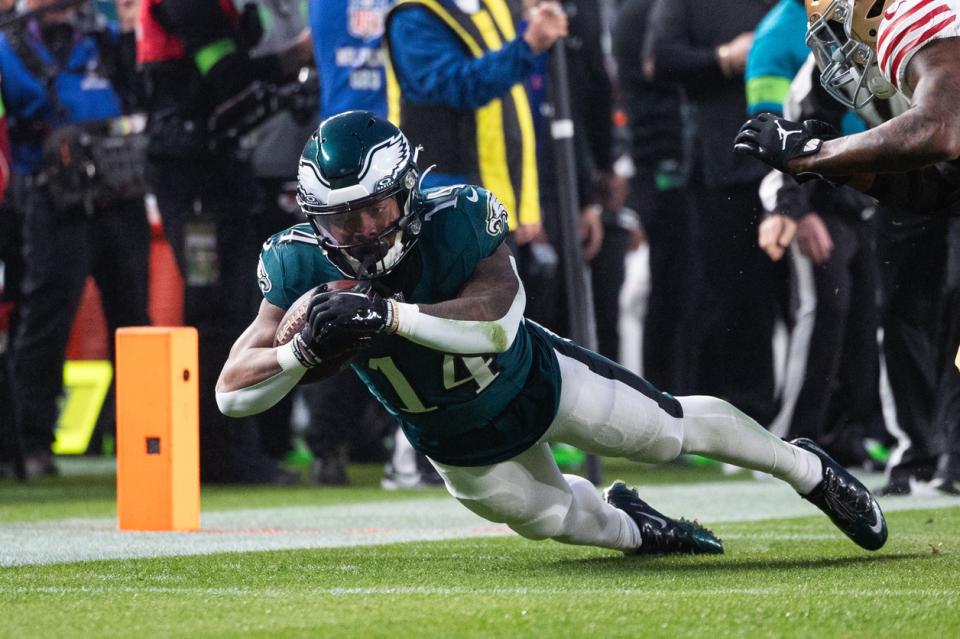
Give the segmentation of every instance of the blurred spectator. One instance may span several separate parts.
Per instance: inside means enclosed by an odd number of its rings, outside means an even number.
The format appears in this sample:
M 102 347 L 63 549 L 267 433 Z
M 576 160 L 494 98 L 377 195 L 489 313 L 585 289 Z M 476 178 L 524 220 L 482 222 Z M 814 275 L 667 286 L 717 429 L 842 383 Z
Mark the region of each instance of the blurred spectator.
M 105 174 L 93 183 L 87 162 L 93 162 L 81 140 L 110 134 L 107 119 L 121 115 L 125 101 L 113 79 L 118 66 L 110 62 L 122 59 L 121 38 L 115 31 L 87 33 L 86 13 L 74 7 L 42 13 L 0 37 L 0 73 L 3 77 L 3 99 L 10 112 L 14 163 L 14 208 L 20 219 L 25 264 L 18 308 L 18 322 L 12 348 L 11 377 L 15 397 L 30 397 L 30 401 L 16 403 L 16 414 L 25 449 L 29 474 L 56 474 L 50 448 L 58 412 L 57 399 L 62 392 L 62 371 L 69 332 L 88 273 L 96 278 L 110 333 L 119 326 L 146 325 L 148 230 L 142 198 L 98 188 L 115 176 Z M 54 0 L 28 0 L 26 10 L 38 10 L 52 4 Z
M 522 10 L 522 0 L 507 0 L 423 2 L 419 0 L 400 0 L 388 13 L 385 40 L 391 66 L 388 87 L 389 119 L 402 127 L 413 144 L 424 146 L 419 162 L 422 167 L 438 166 L 424 181 L 425 186 L 465 183 L 479 184 L 495 193 L 508 210 L 508 222 L 516 244 L 524 245 L 540 231 L 540 209 L 534 127 L 529 103 L 522 81 L 532 72 L 537 54 L 542 53 L 567 32 L 567 17 L 557 2 L 544 2 L 531 10 L 525 31 L 517 32 Z
M 562 4 L 568 19 L 568 36 L 565 40 L 567 82 L 570 99 L 577 190 L 579 201 L 574 203 L 580 210 L 579 226 L 583 260 L 588 264 L 595 259 L 603 272 L 594 274 L 594 307 L 612 308 L 612 312 L 602 316 L 596 332 L 603 345 L 599 353 L 617 359 L 617 298 L 623 278 L 623 255 L 617 256 L 601 248 L 604 244 L 604 196 L 609 194 L 612 175 L 612 85 L 606 68 L 602 42 L 604 32 L 598 0 L 570 0 Z M 553 83 L 560 80 L 550 76 L 550 56 L 544 52 L 538 56 L 527 82 L 536 131 L 539 189 L 545 235 L 538 236 L 534 242 L 518 247 L 517 258 L 522 277 L 543 268 L 537 267 L 538 253 L 550 252 L 550 260 L 561 264 L 566 257 L 561 251 L 558 256 L 548 241 L 559 249 L 560 225 L 560 192 L 567 177 L 558 172 L 551 126 L 555 119 Z M 524 282 L 528 289 L 528 317 L 563 335 L 567 335 L 568 312 L 566 296 L 559 293 L 564 284 L 557 278 L 541 278 L 537 283 Z M 622 246 L 625 244 L 613 241 L 609 247 Z M 616 222 L 616 216 L 612 213 L 606 219 Z
M 214 391 L 218 369 L 227 356 L 232 341 L 243 329 L 242 321 L 256 305 L 257 297 L 250 272 L 257 259 L 256 247 L 249 240 L 256 235 L 254 217 L 264 209 L 249 160 L 239 153 L 229 131 L 207 126 L 214 111 L 220 115 L 230 99 L 259 95 L 246 91 L 257 81 L 281 85 L 311 61 L 309 34 L 304 34 L 280 53 L 252 57 L 248 51 L 258 43 L 262 31 L 255 5 L 246 5 L 242 15 L 230 3 L 217 0 L 145 0 L 139 16 L 138 61 L 143 65 L 149 88 L 149 137 L 147 181 L 157 198 L 167 235 L 185 283 L 185 321 L 200 330 L 200 372 L 201 477 L 204 481 L 288 483 L 298 476 L 284 472 L 262 453 L 254 422 L 227 420 L 216 407 Z M 232 103 L 243 112 L 247 100 Z M 267 106 L 254 100 L 251 109 Z
M 546 2 L 531 10 L 525 31 L 520 32 L 523 0 L 442 1 L 398 0 L 388 13 L 383 45 L 388 56 L 387 83 L 388 117 L 402 128 L 413 144 L 422 146 L 418 162 L 421 167 L 437 166 L 422 180 L 425 188 L 461 183 L 478 183 L 496 194 L 506 207 L 511 238 L 520 251 L 541 232 L 540 195 L 533 116 L 523 82 L 533 71 L 537 56 L 566 34 L 567 18 L 557 2 Z M 530 296 L 537 296 L 536 287 L 530 287 Z M 528 265 L 520 264 L 521 273 L 528 271 Z
M 878 271 L 875 252 L 873 207 L 869 200 L 849 190 L 838 190 L 824 184 L 810 183 L 802 185 L 779 171 L 772 171 L 764 180 L 761 190 L 765 210 L 775 214 L 786 212 L 799 221 L 796 247 L 790 251 L 792 297 L 794 313 L 780 410 L 770 427 L 775 434 L 792 439 L 801 436 L 813 439 L 846 465 L 870 463 L 864 441 L 868 435 L 878 442 L 884 438 L 879 390 L 879 349 L 876 337 L 878 321 Z M 798 117 L 803 110 L 827 110 L 822 116 L 845 124 L 846 131 L 864 130 L 864 123 L 829 98 L 819 85 L 819 75 L 805 42 L 807 18 L 802 0 L 781 0 L 761 21 L 746 64 L 746 88 L 749 113 L 770 112 Z
M 15 265 L 19 263 L 16 220 L 6 201 L 6 193 L 11 177 L 11 158 L 5 109 L 2 100 L 2 89 L 0 89 L 0 477 L 5 476 L 12 469 L 11 462 L 18 458 L 22 464 L 22 454 L 19 443 L 19 433 L 15 425 L 11 391 L 7 366 L 13 313 L 13 292 L 11 284 L 15 276 Z M 9 2 L 9 6 L 0 3 L 0 19 L 14 3 Z M 0 77 L 0 87 L 2 87 L 2 77 Z
M 350 451 L 371 440 L 383 440 L 388 433 L 394 442 L 390 461 L 386 467 L 382 485 L 387 489 L 409 488 L 442 483 L 433 467 L 411 447 L 396 422 L 369 393 L 353 371 L 349 369 L 321 382 L 303 387 L 303 394 L 313 415 L 307 438 L 315 457 L 310 479 L 319 484 L 342 484 L 347 482 L 346 464 Z M 310 4 L 310 21 L 321 86 L 319 111 L 321 120 L 346 110 L 365 109 L 382 116 L 387 116 L 386 73 L 382 41 L 386 16 L 393 0 L 368 0 L 361 2 L 346 0 L 313 0 Z M 344 428 L 344 424 L 352 424 L 351 428 Z
M 874 182 L 874 192 L 881 201 L 879 247 L 884 297 L 883 311 L 884 351 L 890 385 L 896 402 L 896 418 L 890 425 L 901 441 L 890 460 L 887 485 L 880 490 L 883 495 L 911 493 L 915 480 L 926 481 L 935 475 L 934 486 L 946 492 L 957 492 L 956 470 L 951 471 L 950 454 L 941 451 L 956 449 L 958 444 L 948 439 L 955 430 L 950 420 L 957 419 L 960 377 L 953 368 L 951 352 L 958 340 L 958 324 L 952 323 L 958 298 L 947 287 L 937 312 L 944 273 L 950 273 L 949 253 L 945 244 L 946 222 L 905 216 L 904 212 L 888 205 L 895 201 L 905 209 L 928 212 L 939 207 L 936 197 L 956 193 L 949 180 L 942 181 L 941 171 L 948 174 L 956 168 L 945 162 L 909 178 L 892 172 L 915 162 L 928 163 L 931 150 L 930 139 L 941 139 L 941 129 L 920 127 L 908 146 L 888 154 L 864 151 L 870 144 L 888 149 L 890 138 L 876 131 L 848 137 L 835 154 L 829 140 L 801 166 L 777 165 L 790 173 L 806 170 L 831 175 L 846 175 L 866 170 L 884 171 Z M 863 87 L 853 83 L 823 81 L 823 91 L 829 92 L 840 104 L 860 106 L 859 112 L 875 127 L 904 126 L 922 110 L 920 104 L 909 110 L 909 99 L 889 82 L 883 82 L 875 57 L 865 70 L 850 41 L 844 46 L 843 53 L 821 52 L 820 60 L 835 80 L 837 70 L 854 64 L 858 70 L 848 77 L 873 78 Z M 763 224 L 772 230 L 761 235 L 761 243 L 773 254 L 788 242 L 798 224 L 786 216 L 774 216 Z M 831 40 L 853 32 L 874 41 L 887 23 L 879 14 L 858 14 L 855 20 L 874 22 L 869 29 L 858 23 L 853 29 L 826 36 Z M 927 92 L 928 108 L 952 117 L 952 102 L 935 91 Z M 932 31 L 914 39 L 902 38 L 896 41 L 906 47 L 920 48 Z M 769 119 L 769 125 L 780 130 L 797 126 L 790 121 Z M 907 19 L 903 32 L 923 30 L 923 23 L 912 24 Z M 797 119 L 823 117 L 809 110 L 795 115 Z M 861 175 L 850 181 L 863 187 L 872 180 Z M 934 337 L 950 346 L 937 348 L 931 341 Z M 825 34 L 824 22 L 817 22 L 816 33 Z M 916 67 L 932 72 L 940 68 L 936 63 L 931 67 Z M 819 50 L 826 46 L 822 40 L 814 39 Z M 860 50 L 876 43 L 857 44 Z M 945 285 L 956 286 L 949 275 Z M 884 99 L 868 101 L 882 93 Z M 823 171 L 825 157 L 830 168 Z M 939 88 L 936 77 L 930 83 Z M 836 126 L 836 120 L 824 119 Z
M 292 84 L 286 85 L 285 89 L 302 86 L 301 99 L 295 109 L 284 109 L 274 114 L 243 137 L 240 152 L 249 155 L 253 171 L 262 194 L 262 210 L 253 218 L 256 237 L 265 238 L 301 220 L 295 200 L 297 166 L 304 143 L 316 128 L 316 102 L 315 79 L 310 77 L 304 85 Z M 279 54 L 297 41 L 307 29 L 305 0 L 261 0 L 258 4 L 263 26 L 263 35 L 249 53 L 255 57 Z M 274 459 L 283 459 L 292 449 L 292 428 L 291 424 L 293 400 L 292 395 L 282 400 L 270 410 L 256 417 L 262 450 Z
M 321 79 L 320 120 L 344 111 L 354 109 L 368 110 L 382 116 L 387 116 L 386 79 L 384 53 L 381 44 L 387 12 L 394 0 L 365 0 L 361 2 L 346 0 L 312 0 L 309 5 L 310 24 L 314 47 L 314 52 Z
M 883 495 L 905 495 L 911 492 L 915 483 L 932 480 L 944 442 L 944 427 L 935 420 L 941 399 L 937 386 L 937 378 L 941 371 L 940 349 L 934 341 L 940 329 L 938 315 L 947 263 L 947 222 L 944 218 L 903 217 L 903 213 L 892 208 L 882 206 L 878 208 L 879 221 L 878 255 L 880 263 L 883 300 L 881 311 L 881 324 L 883 328 L 883 353 L 895 405 L 895 423 L 889 425 L 900 443 L 892 453 L 886 471 L 887 483 L 877 493 Z M 952 342 L 944 347 L 952 349 L 956 344 Z
M 955 218 L 949 221 L 947 233 L 947 259 L 944 286 L 941 295 L 941 309 L 935 341 L 938 352 L 937 359 L 939 370 L 936 410 L 934 416 L 934 422 L 941 431 L 944 439 L 943 448 L 931 483 L 940 491 L 955 495 L 960 494 L 960 374 L 955 363 L 957 354 L 955 350 L 960 343 L 960 220 Z
M 882 122 L 867 132 L 838 138 L 815 123 L 800 123 L 765 115 L 748 121 L 737 135 L 736 148 L 791 174 L 826 177 L 863 190 L 888 207 L 886 214 L 957 215 L 960 138 L 955 134 L 960 126 L 956 104 L 958 93 L 954 80 L 959 62 L 957 4 L 920 1 L 858 3 L 808 1 L 809 41 L 822 71 L 822 87 L 842 104 L 854 107 L 868 106 L 876 98 L 906 101 L 910 108 L 900 110 L 883 107 Z M 890 489 L 896 489 L 896 474 L 922 480 L 930 473 L 930 459 L 936 456 L 944 434 L 944 424 L 939 420 L 960 414 L 960 409 L 954 407 L 934 413 L 932 432 L 923 434 L 925 441 L 911 441 L 906 455 L 892 466 Z M 952 353 L 945 353 L 923 363 L 939 372 L 937 400 L 948 403 L 960 400 L 960 377 L 950 363 Z M 960 492 L 960 469 L 952 473 L 941 467 L 933 485 L 948 492 Z M 910 225 L 919 237 L 936 230 L 934 221 L 910 219 L 894 231 L 898 234 Z M 942 334 L 952 350 L 960 339 L 960 323 L 950 323 Z M 948 289 L 944 316 L 955 317 L 960 296 Z M 933 253 L 923 250 L 916 258 L 905 263 L 907 270 L 923 266 Z M 785 224 L 783 238 L 791 232 L 790 224 Z M 960 233 L 950 233 L 949 240 L 960 239 Z M 947 433 L 956 432 L 955 424 L 948 424 Z M 960 442 L 954 441 L 948 446 L 957 451 Z M 896 369 L 887 358 L 891 374 Z M 907 356 L 918 357 L 915 348 Z M 927 286 L 929 278 L 917 282 Z M 947 285 L 956 286 L 952 277 Z
M 746 61 L 745 71 L 747 110 L 751 115 L 763 112 L 782 114 L 792 81 L 810 53 L 805 41 L 807 21 L 804 0 L 781 0 L 767 13 L 757 27 L 755 38 Z
M 949 412 L 951 394 L 937 392 L 938 348 L 933 338 L 948 324 L 937 324 L 939 303 L 946 265 L 946 221 L 904 216 L 889 206 L 876 207 L 876 239 L 882 297 L 879 322 L 883 330 L 883 352 L 895 408 L 894 420 L 886 426 L 900 442 L 889 459 L 886 485 L 879 490 L 882 495 L 910 494 L 914 481 L 928 481 L 933 476 L 944 441 L 944 427 L 936 418 Z M 823 427 L 824 417 L 844 408 L 848 419 L 860 414 L 861 419 L 846 429 L 819 435 L 848 463 L 857 463 L 863 456 L 862 441 L 858 447 L 856 439 L 868 435 L 880 437 L 865 418 L 876 411 L 872 388 L 865 383 L 873 379 L 872 350 L 876 341 L 867 328 L 855 339 L 860 355 L 839 349 L 838 340 L 845 339 L 837 325 L 819 321 L 846 298 L 835 283 L 828 281 L 817 284 L 817 299 L 827 299 L 827 311 L 816 305 L 816 322 L 809 340 L 795 335 L 804 331 L 805 322 L 798 320 L 791 350 L 799 342 L 809 341 L 811 350 L 806 359 L 803 393 L 797 400 L 797 410 L 792 421 L 796 428 Z M 808 210 L 833 208 L 836 221 L 858 231 L 860 248 L 873 242 L 872 233 L 862 237 L 865 222 L 857 216 L 857 194 L 849 189 L 835 189 L 816 180 L 800 186 L 789 176 L 776 172 L 765 181 L 764 189 L 772 192 L 771 180 L 781 185 L 771 215 L 761 224 L 760 243 L 775 260 L 784 254 L 781 239 L 771 239 L 782 234 L 786 219 L 797 229 L 798 248 L 814 257 L 836 252 L 833 232 L 826 235 L 827 245 L 804 229 Z M 819 74 L 811 57 L 800 71 L 785 115 L 798 120 L 819 118 L 847 132 L 850 114 L 820 87 Z M 877 101 L 857 111 L 873 127 L 907 104 L 901 97 L 888 101 Z M 832 378 L 823 376 L 838 364 L 843 382 L 833 403 L 818 406 L 815 391 Z M 862 301 L 851 303 L 851 317 L 867 317 L 874 307 L 870 296 L 860 295 Z M 788 368 L 782 419 L 791 415 L 789 385 L 799 375 Z
M 758 247 L 755 240 L 761 207 L 758 192 L 759 182 L 767 172 L 762 164 L 733 154 L 729 141 L 736 134 L 746 109 L 743 73 L 754 29 L 770 6 L 766 0 L 718 0 L 707 4 L 696 0 L 658 0 L 650 15 L 644 64 L 648 79 L 678 81 L 696 111 L 691 187 L 697 228 L 692 235 L 698 267 L 696 305 L 688 309 L 697 320 L 695 333 L 686 335 L 696 356 L 692 392 L 722 397 L 765 424 L 775 415 L 772 335 L 776 293 L 775 268 Z
M 632 141 L 632 157 L 635 168 L 632 200 L 636 206 L 649 242 L 650 290 L 643 330 L 643 375 L 655 385 L 680 394 L 692 386 L 688 374 L 690 359 L 687 311 L 691 307 L 693 219 L 686 188 L 688 162 L 685 138 L 684 106 L 679 88 L 673 84 L 649 80 L 643 73 L 643 37 L 654 0 L 626 0 L 622 5 L 613 30 L 613 52 L 617 62 L 620 86 Z
M 2 206 L 5 200 L 6 193 L 10 183 L 12 174 L 11 157 L 11 151 L 6 114 L 6 110 L 2 100 L 2 90 L 0 90 L 0 206 Z M 0 87 L 2 87 L 2 76 L 0 76 Z

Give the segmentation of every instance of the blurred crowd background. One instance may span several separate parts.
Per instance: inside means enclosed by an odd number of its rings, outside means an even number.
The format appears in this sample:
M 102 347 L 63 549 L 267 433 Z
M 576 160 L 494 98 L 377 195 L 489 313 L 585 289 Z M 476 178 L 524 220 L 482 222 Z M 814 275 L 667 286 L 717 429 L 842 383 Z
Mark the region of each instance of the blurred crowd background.
M 952 221 L 902 218 L 843 188 L 814 191 L 804 199 L 795 243 L 774 260 L 757 247 L 758 225 L 790 200 L 782 180 L 754 159 L 732 153 L 732 140 L 748 114 L 783 111 L 792 82 L 808 58 L 802 0 L 571 0 L 539 3 L 516 0 L 0 0 L 0 194 L 0 475 L 41 476 L 59 472 L 52 448 L 65 409 L 64 362 L 84 358 L 84 343 L 109 358 L 116 326 L 187 323 L 200 330 L 201 475 L 204 482 L 293 483 L 303 480 L 290 461 L 310 461 L 310 482 L 332 485 L 348 483 L 348 460 L 385 462 L 384 488 L 409 488 L 438 481 L 350 371 L 299 391 L 265 415 L 227 420 L 215 407 L 213 386 L 230 346 L 257 311 L 257 252 L 265 237 L 302 220 L 294 199 L 297 159 L 308 135 L 324 117 L 352 108 L 390 116 L 422 150 L 420 168 L 435 165 L 424 184 L 479 183 L 495 192 L 509 209 L 512 243 L 527 291 L 527 315 L 565 336 L 585 318 L 594 347 L 674 395 L 707 394 L 725 398 L 783 437 L 810 436 L 846 465 L 886 471 L 882 494 L 956 490 L 959 473 L 960 375 L 951 363 L 959 323 L 960 232 Z M 113 401 L 107 391 L 85 454 L 111 454 Z M 556 449 L 557 461 L 574 468 L 583 461 L 577 450 Z M 571 278 L 587 281 L 586 294 L 570 295 Z M 849 131 L 870 125 L 849 113 Z M 573 163 L 563 154 L 572 135 Z M 576 238 L 564 236 L 572 215 Z

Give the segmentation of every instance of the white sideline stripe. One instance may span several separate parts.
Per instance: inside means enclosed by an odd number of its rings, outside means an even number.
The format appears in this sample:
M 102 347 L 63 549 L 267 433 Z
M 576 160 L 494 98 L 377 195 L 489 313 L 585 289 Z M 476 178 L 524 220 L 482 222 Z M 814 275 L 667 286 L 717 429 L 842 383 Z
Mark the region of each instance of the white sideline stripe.
M 451 497 L 443 496 L 404 501 L 346 504 L 332 506 L 272 508 L 203 513 L 201 532 L 120 532 L 114 519 L 70 519 L 0 524 L 0 567 L 102 560 L 197 555 L 217 553 L 341 547 L 507 535 L 514 535 L 506 526 L 489 523 L 464 508 Z M 751 521 L 821 515 L 817 509 L 801 499 L 784 483 L 773 481 L 727 481 L 678 485 L 640 486 L 641 495 L 668 515 L 695 518 L 709 525 L 726 522 Z M 880 500 L 885 511 L 960 507 L 960 499 L 953 497 L 910 497 Z M 843 536 L 824 519 L 823 536 L 844 541 Z M 786 532 L 784 537 L 772 536 L 768 539 L 795 539 Z M 867 484 L 875 484 L 880 478 L 875 475 Z
M 292 596 L 323 596 L 340 597 L 381 595 L 385 596 L 406 595 L 526 595 L 549 596 L 584 595 L 607 595 L 609 591 L 598 589 L 516 588 L 424 587 L 394 586 L 345 588 L 301 588 L 281 589 L 214 588 L 174 587 L 84 586 L 76 587 L 18 586 L 9 588 L 0 587 L 0 594 L 18 595 L 35 594 L 45 594 L 71 596 L 78 594 L 114 594 L 119 593 L 196 595 L 230 597 L 277 597 L 286 599 Z M 668 597 L 672 598 L 688 596 L 768 596 L 791 595 L 796 593 L 795 586 L 780 588 L 691 589 L 678 591 L 674 590 L 629 588 L 618 590 L 618 594 Z M 838 589 L 810 590 L 808 585 L 807 592 L 822 595 L 867 598 L 888 597 L 935 597 L 960 598 L 960 591 L 944 589 L 886 589 L 870 590 L 856 589 L 842 590 Z

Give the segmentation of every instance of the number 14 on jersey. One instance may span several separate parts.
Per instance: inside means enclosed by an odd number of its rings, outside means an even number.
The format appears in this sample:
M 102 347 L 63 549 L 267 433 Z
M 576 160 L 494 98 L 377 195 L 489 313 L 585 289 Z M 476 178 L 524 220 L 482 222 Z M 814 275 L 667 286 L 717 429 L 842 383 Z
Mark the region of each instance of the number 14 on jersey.
M 474 382 L 477 386 L 475 393 L 479 394 L 492 383 L 500 372 L 492 369 L 493 357 L 471 356 L 464 356 L 445 354 L 442 365 L 442 377 L 444 390 L 451 390 L 469 382 Z M 425 406 L 409 382 L 390 356 L 369 359 L 368 364 L 369 369 L 380 371 L 390 383 L 403 405 L 400 409 L 410 413 L 424 413 L 436 410 L 438 406 Z M 465 377 L 457 378 L 457 360 L 468 373 Z

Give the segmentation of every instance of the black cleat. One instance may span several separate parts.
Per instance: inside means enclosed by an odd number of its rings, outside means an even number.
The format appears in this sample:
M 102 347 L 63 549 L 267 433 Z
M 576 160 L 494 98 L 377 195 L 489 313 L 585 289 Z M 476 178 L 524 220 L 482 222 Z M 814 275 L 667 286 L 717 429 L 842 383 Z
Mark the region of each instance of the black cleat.
M 618 479 L 603 494 L 605 500 L 613 506 L 627 513 L 637 524 L 640 530 L 642 542 L 633 554 L 723 554 L 722 542 L 710 531 L 696 523 L 682 519 L 678 521 L 665 516 L 640 499 L 636 490 L 628 487 Z
M 812 441 L 805 438 L 799 438 L 790 442 L 794 445 L 817 455 L 821 460 L 823 469 L 823 479 L 809 494 L 801 496 L 812 503 L 829 516 L 835 525 L 857 544 L 866 550 L 876 550 L 882 547 L 886 541 L 888 532 L 884 516 L 878 504 L 867 488 Z

